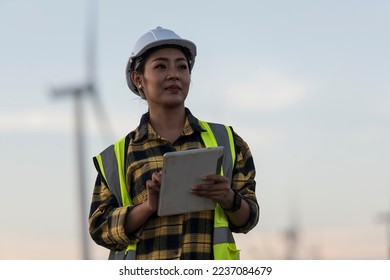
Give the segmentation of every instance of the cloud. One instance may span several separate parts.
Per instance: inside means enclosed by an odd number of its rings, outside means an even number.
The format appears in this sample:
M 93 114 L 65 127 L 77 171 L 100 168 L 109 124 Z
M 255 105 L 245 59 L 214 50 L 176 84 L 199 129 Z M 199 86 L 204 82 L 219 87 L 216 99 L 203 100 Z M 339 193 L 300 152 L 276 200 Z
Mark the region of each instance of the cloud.
M 38 133 L 61 134 L 73 134 L 75 127 L 75 118 L 73 110 L 60 109 L 52 107 L 44 107 L 25 110 L 16 110 L 0 111 L 0 133 L 4 134 L 25 133 Z M 126 134 L 138 124 L 140 116 L 137 112 L 122 112 L 124 111 L 113 112 L 109 115 L 109 119 L 97 118 L 96 114 L 88 107 L 84 112 L 84 133 L 89 135 L 103 137 L 114 141 L 118 137 Z
M 225 89 L 225 101 L 233 107 L 237 109 L 246 110 L 252 110 L 271 111 L 278 110 L 290 107 L 296 104 L 304 98 L 308 91 L 306 82 L 299 81 L 280 72 L 269 70 L 260 70 L 251 75 L 243 82 L 239 81 Z
M 277 152 L 281 145 L 284 145 L 285 141 L 287 141 L 287 135 L 283 131 L 275 129 L 268 127 L 264 127 L 257 125 L 252 125 L 243 123 L 239 123 L 240 120 L 233 123 L 233 127 L 236 133 L 238 133 L 249 145 L 253 153 L 263 154 L 266 152 L 276 155 L 273 153 Z
M 53 109 L 46 109 L 35 109 L 14 111 L 10 111 L 0 112 L 0 131 L 4 133 L 32 132 L 70 132 L 73 126 L 72 119 L 68 112 L 64 112 Z
M 390 96 L 386 94 L 386 95 L 379 99 L 376 103 L 374 107 L 374 112 L 384 116 L 388 116 L 390 113 Z M 390 92 L 390 90 L 387 91 Z

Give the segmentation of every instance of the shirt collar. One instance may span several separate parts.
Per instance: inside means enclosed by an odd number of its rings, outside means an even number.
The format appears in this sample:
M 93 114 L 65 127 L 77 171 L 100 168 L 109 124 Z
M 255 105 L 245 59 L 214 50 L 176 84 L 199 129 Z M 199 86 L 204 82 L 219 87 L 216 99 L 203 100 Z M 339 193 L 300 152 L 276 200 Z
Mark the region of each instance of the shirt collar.
M 149 122 L 149 112 L 146 113 L 141 116 L 140 124 L 135 131 L 134 143 L 143 140 L 144 138 L 152 140 L 153 139 L 157 139 L 161 138 L 155 131 Z M 183 130 L 182 135 L 190 135 L 196 132 L 202 132 L 203 130 L 200 125 L 198 119 L 192 115 L 192 114 L 188 108 L 185 108 L 186 117 L 185 124 Z

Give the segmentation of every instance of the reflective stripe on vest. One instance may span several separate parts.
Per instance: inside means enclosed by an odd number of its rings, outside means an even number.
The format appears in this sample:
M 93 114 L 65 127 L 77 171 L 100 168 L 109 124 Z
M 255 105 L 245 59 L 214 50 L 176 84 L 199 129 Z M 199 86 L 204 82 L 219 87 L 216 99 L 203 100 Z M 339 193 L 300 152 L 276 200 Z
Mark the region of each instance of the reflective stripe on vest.
M 204 141 L 206 147 L 221 146 L 225 147 L 224 152 L 223 164 L 221 174 L 228 178 L 231 183 L 232 173 L 236 156 L 233 136 L 231 128 L 220 124 L 210 123 L 199 121 L 202 128 L 207 131 L 201 133 L 202 140 Z M 239 251 L 236 247 L 233 235 L 229 228 L 228 219 L 224 211 L 218 203 L 214 211 L 214 220 L 213 243 L 214 260 L 235 260 L 239 259 Z
M 118 141 L 114 144 L 105 149 L 102 153 L 95 157 L 95 165 L 98 169 L 103 177 L 107 185 L 110 190 L 115 196 L 119 204 L 123 203 L 122 204 L 123 206 L 132 205 L 132 202 L 126 188 L 125 177 L 125 142 L 126 136 Z
M 133 204 L 126 187 L 125 178 L 125 144 L 126 136 L 118 141 L 113 145 L 111 145 L 100 154 L 94 158 L 95 165 L 98 170 L 105 181 L 107 186 L 116 198 L 119 204 L 125 206 L 129 206 Z M 114 260 L 135 259 L 136 249 L 136 245 L 134 242 L 133 244 L 129 244 L 125 250 L 117 251 L 110 250 L 109 260 Z
M 125 147 L 126 138 L 122 138 L 113 145 L 110 146 L 100 154 L 94 158 L 95 166 L 110 190 L 115 196 L 119 204 L 124 206 L 133 205 L 130 197 L 127 191 L 125 179 L 125 158 L 126 154 Z M 201 137 L 206 147 L 221 146 L 225 146 L 223 164 L 221 173 L 231 181 L 232 171 L 236 156 L 233 136 L 231 128 L 220 124 L 208 123 L 203 121 L 199 121 L 200 125 L 205 131 L 201 132 Z M 239 259 L 239 252 L 236 247 L 232 233 L 229 229 L 227 215 L 218 203 L 214 212 L 213 252 L 214 254 L 214 259 L 218 260 Z M 109 259 L 121 260 L 126 259 L 135 259 L 136 255 L 136 243 L 128 245 L 125 250 L 119 251 L 110 251 Z

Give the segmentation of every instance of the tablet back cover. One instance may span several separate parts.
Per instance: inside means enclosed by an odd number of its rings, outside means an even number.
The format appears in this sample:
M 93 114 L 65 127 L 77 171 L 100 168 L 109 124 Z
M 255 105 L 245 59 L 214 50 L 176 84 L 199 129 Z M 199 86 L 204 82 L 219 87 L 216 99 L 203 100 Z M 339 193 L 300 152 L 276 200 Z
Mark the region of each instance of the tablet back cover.
M 221 168 L 223 157 L 223 147 L 213 147 L 211 148 L 205 148 L 182 151 L 166 153 L 164 156 L 162 172 L 162 179 L 159 197 L 158 216 L 166 216 L 214 209 L 216 205 L 211 199 L 197 196 L 191 193 L 191 187 L 202 182 L 202 176 L 209 174 L 219 174 Z

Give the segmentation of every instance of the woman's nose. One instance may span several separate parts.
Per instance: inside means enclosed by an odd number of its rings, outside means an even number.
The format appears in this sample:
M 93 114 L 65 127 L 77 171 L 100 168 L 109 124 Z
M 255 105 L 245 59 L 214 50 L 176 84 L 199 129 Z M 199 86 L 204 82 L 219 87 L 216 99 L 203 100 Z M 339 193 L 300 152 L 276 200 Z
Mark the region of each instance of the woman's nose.
M 177 80 L 180 78 L 179 72 L 178 70 L 174 68 L 170 68 L 168 72 L 167 79 L 170 80 L 170 79 Z

